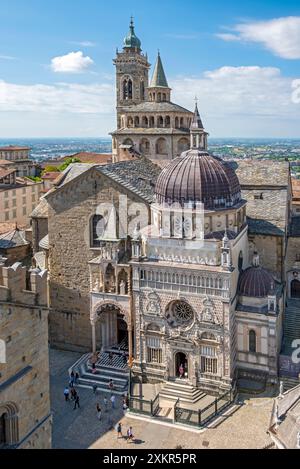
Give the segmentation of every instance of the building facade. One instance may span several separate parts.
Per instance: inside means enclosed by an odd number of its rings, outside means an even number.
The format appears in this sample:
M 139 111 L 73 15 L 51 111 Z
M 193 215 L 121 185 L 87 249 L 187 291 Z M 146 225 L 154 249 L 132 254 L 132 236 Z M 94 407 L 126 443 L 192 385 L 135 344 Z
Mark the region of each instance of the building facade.
M 93 353 L 121 349 L 128 349 L 135 378 L 145 382 L 162 382 L 175 381 L 180 376 L 193 386 L 214 395 L 235 387 L 238 377 L 252 377 L 275 383 L 278 377 L 285 305 L 292 292 L 286 286 L 287 258 L 294 262 L 288 227 L 291 219 L 291 182 L 288 162 L 242 160 L 226 162 L 208 152 L 208 138 L 197 105 L 194 112 L 176 110 L 170 100 L 171 94 L 159 55 L 152 82 L 148 82 L 149 63 L 131 24 L 130 31 L 124 42 L 123 52 L 117 54 L 117 131 L 112 134 L 114 163 L 105 165 L 91 164 L 71 164 L 32 214 L 34 252 L 37 263 L 47 261 L 50 286 L 50 341 L 56 347 Z M 165 139 L 166 151 L 156 151 L 159 138 Z M 184 145 L 179 147 L 180 137 L 185 139 Z M 144 148 L 140 141 L 145 137 L 147 141 Z M 296 272 L 296 264 L 289 268 Z
M 5 259 L 1 258 L 0 263 L 0 449 L 7 448 L 32 449 L 51 449 L 51 423 L 49 385 L 48 326 L 47 287 L 47 272 L 35 270 L 30 272 L 18 262 L 9 268 L 4 265 Z
M 35 166 L 34 162 L 30 158 L 30 148 L 25 147 L 11 146 L 6 147 L 0 147 L 0 160 L 4 160 L 9 162 L 13 164 L 18 176 L 22 177 L 31 176 L 35 176 L 36 172 Z

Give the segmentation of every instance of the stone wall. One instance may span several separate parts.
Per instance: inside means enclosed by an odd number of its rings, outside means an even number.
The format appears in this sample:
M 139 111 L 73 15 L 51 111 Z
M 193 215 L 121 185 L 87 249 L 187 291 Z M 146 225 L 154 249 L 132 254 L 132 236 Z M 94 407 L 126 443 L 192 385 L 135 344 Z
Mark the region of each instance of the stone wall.
M 47 276 L 35 273 L 31 274 L 31 291 L 25 291 L 23 281 L 27 271 L 20 267 L 15 269 L 0 267 L 1 273 L 0 289 L 1 293 L 0 302 L 0 340 L 4 347 L 0 358 L 0 415 L 6 415 L 5 427 L 7 438 L 7 444 L 20 448 L 30 448 L 47 449 L 51 448 L 51 424 L 49 380 L 48 331 L 48 309 L 46 305 L 47 295 L 44 294 L 47 284 Z M 10 294 L 12 285 L 14 290 L 14 295 Z
M 59 348 L 86 352 L 91 350 L 90 297 L 90 276 L 88 262 L 100 255 L 100 249 L 90 248 L 90 221 L 92 216 L 99 212 L 99 204 L 104 203 L 113 203 L 118 210 L 120 193 L 117 184 L 94 170 L 90 170 L 75 181 L 71 182 L 48 197 L 49 207 L 49 233 L 50 299 L 51 303 L 50 322 L 50 340 L 52 345 Z M 130 211 L 133 202 L 142 202 L 139 198 L 128 192 L 128 211 Z M 135 216 L 133 211 L 131 219 Z M 124 218 L 124 214 L 119 215 Z

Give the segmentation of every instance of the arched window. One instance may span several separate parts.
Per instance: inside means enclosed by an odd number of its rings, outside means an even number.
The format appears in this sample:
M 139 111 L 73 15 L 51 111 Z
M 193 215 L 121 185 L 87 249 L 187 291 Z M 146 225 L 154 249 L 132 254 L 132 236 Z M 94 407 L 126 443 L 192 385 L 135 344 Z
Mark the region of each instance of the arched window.
M 162 128 L 164 125 L 164 121 L 162 116 L 159 116 L 157 119 L 157 126 L 158 128 Z
M 254 330 L 250 330 L 249 333 L 249 351 L 252 353 L 256 353 L 256 332 Z
M 163 100 L 165 103 L 166 99 L 166 93 L 163 93 Z
M 115 270 L 111 263 L 109 264 L 106 269 L 105 274 L 105 292 L 108 293 L 115 293 L 116 282 L 115 281 Z
M 180 154 L 185 151 L 189 150 L 190 146 L 190 144 L 189 139 L 188 139 L 184 137 L 178 141 L 178 153 L 180 153 Z
M 135 115 L 134 122 L 135 127 L 139 127 L 139 118 L 140 117 L 136 116 Z
M 8 403 L 4 405 L 0 405 L 0 449 L 7 447 L 12 446 L 18 443 L 19 437 L 18 418 L 17 414 L 18 410 L 16 405 L 12 403 Z
M 125 78 L 123 82 L 123 100 L 132 100 L 133 96 L 133 87 L 132 80 L 129 78 Z
M 132 81 L 133 80 L 129 79 L 128 84 L 128 98 L 126 99 L 132 100 L 133 96 L 133 86 Z
M 128 128 L 132 128 L 133 127 L 133 123 L 134 123 L 133 119 L 130 115 L 127 120 L 127 126 Z
M 156 143 L 156 153 L 160 155 L 168 154 L 167 153 L 167 147 L 165 138 L 159 138 Z
M 148 126 L 148 118 L 145 116 L 143 116 L 142 119 L 142 126 L 143 128 L 147 128 Z
M 102 215 L 94 215 L 91 220 L 91 247 L 95 248 L 100 247 L 101 243 L 101 240 L 104 234 L 105 230 L 105 221 Z
M 159 91 L 157 98 L 158 102 L 161 102 L 161 94 Z
M 141 81 L 140 88 L 140 96 L 141 100 L 144 100 L 145 98 L 145 88 L 144 81 Z
M 148 139 L 144 138 L 143 138 L 140 143 L 140 153 L 145 154 L 149 154 L 150 150 L 150 143 Z
M 155 121 L 154 116 L 151 116 L 149 119 L 149 127 L 154 128 L 155 126 Z
M 133 146 L 134 145 L 133 141 L 129 138 L 123 141 L 123 145 L 129 146 Z
M 175 128 L 179 128 L 179 121 L 178 117 L 175 117 Z
M 170 121 L 171 123 L 170 118 L 170 116 L 166 116 L 165 121 L 165 127 L 168 128 L 170 127 Z
M 182 116 L 180 119 L 180 128 L 183 128 L 184 126 L 184 119 Z

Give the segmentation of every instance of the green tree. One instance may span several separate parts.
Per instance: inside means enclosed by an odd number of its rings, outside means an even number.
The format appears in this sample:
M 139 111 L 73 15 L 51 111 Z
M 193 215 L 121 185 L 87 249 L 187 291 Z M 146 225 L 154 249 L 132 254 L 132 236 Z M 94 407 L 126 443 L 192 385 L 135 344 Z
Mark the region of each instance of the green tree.
M 67 169 L 70 164 L 78 163 L 82 163 L 81 162 L 78 158 L 67 158 L 63 164 L 58 167 L 58 170 L 62 172 L 66 169 Z

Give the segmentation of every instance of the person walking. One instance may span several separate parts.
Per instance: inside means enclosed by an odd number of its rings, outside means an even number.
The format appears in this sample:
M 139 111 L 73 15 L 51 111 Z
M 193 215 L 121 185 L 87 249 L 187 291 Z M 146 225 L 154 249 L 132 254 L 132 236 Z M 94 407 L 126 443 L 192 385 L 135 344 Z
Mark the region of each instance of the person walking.
M 111 392 L 112 393 L 114 389 L 114 384 L 112 379 L 110 379 L 108 387 L 109 387 L 109 389 Z
M 117 426 L 117 436 L 118 440 L 119 438 L 123 438 L 122 427 L 121 421 Z
M 99 404 L 98 403 L 96 407 L 97 409 L 97 417 L 99 421 L 101 421 L 102 413 L 102 412 L 101 408 Z
M 103 400 L 104 404 L 105 412 L 106 413 L 108 409 L 108 401 L 106 397 L 104 397 L 104 402 Z
M 93 385 L 93 392 L 95 396 L 97 393 L 97 385 L 95 382 Z
M 115 395 L 112 395 L 110 401 L 111 399 L 112 409 L 115 409 L 115 399 L 116 401 Z
M 68 402 L 69 402 L 69 398 L 70 392 L 68 387 L 67 386 L 64 390 L 65 401 Z
M 80 377 L 78 371 L 75 373 L 75 384 L 78 385 L 79 377 Z
M 133 442 L 133 430 L 131 426 L 127 431 L 127 443 L 132 442 Z
M 75 402 L 74 405 L 74 409 L 72 410 L 76 410 L 78 406 L 79 409 L 80 407 L 80 401 L 79 396 L 80 395 L 76 394 Z
M 123 412 L 124 416 L 126 416 L 127 410 L 127 405 L 125 400 L 123 400 L 123 406 L 122 404 Z
M 74 401 L 76 397 L 77 393 L 76 389 L 74 388 L 75 387 L 71 388 L 71 400 L 72 400 Z
M 74 387 L 75 377 L 74 371 L 72 371 L 70 375 L 70 379 L 69 383 L 71 388 L 72 388 Z

